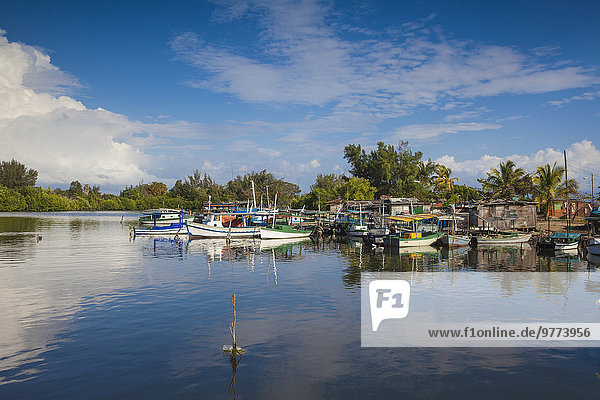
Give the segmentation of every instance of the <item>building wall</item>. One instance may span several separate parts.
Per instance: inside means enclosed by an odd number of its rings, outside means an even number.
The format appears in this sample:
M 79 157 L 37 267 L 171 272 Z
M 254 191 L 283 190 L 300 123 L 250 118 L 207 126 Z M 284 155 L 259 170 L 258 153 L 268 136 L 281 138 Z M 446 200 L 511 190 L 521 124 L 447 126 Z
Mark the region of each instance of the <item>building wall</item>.
M 390 215 L 410 214 L 412 212 L 410 203 L 406 204 L 395 204 L 391 203 L 389 207 L 390 211 Z M 412 203 L 412 207 L 415 213 L 419 213 L 420 210 L 423 213 L 431 213 L 431 204 L 427 203 Z
M 488 227 L 497 228 L 501 230 L 524 229 L 536 229 L 537 219 L 536 204 L 501 204 L 478 205 L 475 211 L 479 217 L 488 218 L 510 218 L 491 223 Z M 482 228 L 487 228 L 489 224 L 481 218 L 477 218 L 476 223 L 472 218 L 471 222 L 476 224 L 475 226 Z
M 570 201 L 569 203 L 571 211 L 571 216 L 586 217 L 590 215 L 591 211 L 591 207 L 590 203 L 586 202 L 576 201 Z M 554 207 L 550 207 L 550 216 L 559 218 L 565 216 L 567 213 L 567 205 L 566 201 L 554 201 Z
M 330 213 L 331 212 L 336 213 L 342 208 L 343 204 L 341 203 L 339 204 L 334 204 L 328 205 Z

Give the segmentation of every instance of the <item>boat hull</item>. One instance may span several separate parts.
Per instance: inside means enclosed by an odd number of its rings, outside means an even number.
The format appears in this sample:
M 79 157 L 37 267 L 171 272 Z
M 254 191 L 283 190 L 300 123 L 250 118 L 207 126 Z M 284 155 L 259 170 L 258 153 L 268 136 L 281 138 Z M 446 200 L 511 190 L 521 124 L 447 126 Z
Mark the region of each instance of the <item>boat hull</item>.
M 445 234 L 441 239 L 441 241 L 442 245 L 450 247 L 458 247 L 467 246 L 469 245 L 471 241 L 471 237 L 466 235 L 459 235 Z
M 307 231 L 301 230 L 289 232 L 278 230 L 277 229 L 261 227 L 260 230 L 260 235 L 261 239 L 276 239 L 299 238 L 306 238 L 311 235 L 312 231 Z
M 206 224 L 186 222 L 186 224 L 190 237 L 197 238 L 250 238 L 259 236 L 259 227 L 223 227 L 211 226 Z
M 156 223 L 152 220 L 144 219 L 140 218 L 139 221 L 141 225 L 147 225 L 166 226 L 170 225 L 174 223 L 179 223 L 181 218 L 177 217 L 172 218 L 156 219 Z M 194 217 L 184 217 L 183 220 L 184 224 L 187 221 L 192 221 Z
M 368 226 L 360 225 L 354 225 L 349 227 L 346 231 L 347 235 L 355 237 L 365 237 L 368 235 L 369 231 L 367 227 Z
M 591 238 L 588 240 L 587 249 L 588 253 L 596 256 L 600 256 L 600 239 L 598 238 Z
M 182 225 L 178 223 L 167 226 L 157 226 L 149 229 L 143 228 L 133 228 L 134 235 L 138 236 L 145 235 L 188 235 L 188 230 L 185 224 Z
M 476 237 L 476 245 L 503 245 L 518 244 L 527 243 L 531 239 L 532 235 L 530 234 L 526 234 L 522 235 L 503 237 Z
M 555 243 L 554 248 L 555 250 L 560 251 L 573 250 L 577 250 L 579 245 L 579 243 L 577 242 L 574 242 L 570 243 Z
M 444 234 L 440 232 L 436 234 L 427 236 L 423 238 L 408 239 L 395 236 L 391 236 L 384 238 L 384 247 L 413 247 L 430 246 L 438 240 Z
M 347 234 L 348 236 L 360 238 L 368 236 L 368 231 L 353 231 L 351 232 L 347 232 Z

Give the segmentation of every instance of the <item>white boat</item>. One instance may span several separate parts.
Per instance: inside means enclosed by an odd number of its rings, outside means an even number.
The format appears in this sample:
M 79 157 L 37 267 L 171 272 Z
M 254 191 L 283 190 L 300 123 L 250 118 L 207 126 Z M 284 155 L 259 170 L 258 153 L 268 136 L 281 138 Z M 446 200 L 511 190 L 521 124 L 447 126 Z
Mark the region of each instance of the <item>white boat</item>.
M 600 238 L 596 237 L 592 237 L 588 239 L 587 247 L 587 251 L 588 253 L 596 256 L 600 256 Z
M 482 236 L 478 236 L 472 237 L 477 245 L 501 245 L 520 244 L 528 242 L 532 236 L 531 234 L 523 234 L 515 232 L 510 233 L 500 234 L 495 234 Z
M 143 215 L 139 219 L 140 224 L 145 225 L 170 225 L 174 223 L 182 223 L 193 220 L 193 218 L 190 214 L 186 213 L 181 210 L 169 209 L 164 208 L 155 209 L 147 210 L 143 211 Z
M 577 250 L 579 246 L 579 242 L 580 240 L 581 234 L 577 233 L 566 233 L 560 232 L 552 235 L 551 239 L 554 244 L 554 250 L 558 251 Z
M 298 238 L 304 238 L 308 237 L 312 234 L 312 230 L 307 230 L 300 228 L 296 229 L 296 228 L 290 225 L 281 225 L 275 224 L 274 226 L 268 227 L 260 227 L 260 235 L 261 239 L 275 239 Z
M 197 222 L 186 222 L 187 227 L 190 237 L 195 238 L 247 238 L 258 237 L 260 232 L 258 226 L 231 226 L 231 220 L 229 226 L 224 226 L 219 216 L 213 216 L 209 221 L 205 221 L 201 223 Z
M 380 237 L 386 236 L 390 234 L 390 229 L 387 227 L 376 227 L 369 229 L 369 234 L 373 236 L 382 236 Z
M 365 225 L 352 225 L 347 229 L 346 233 L 350 236 L 357 237 L 364 237 L 368 235 L 369 234 L 369 230 L 367 226 Z
M 471 237 L 468 235 L 461 235 L 448 233 L 441 237 L 441 241 L 442 245 L 450 247 L 455 247 L 468 246 L 471 241 Z
M 359 217 L 360 223 L 350 225 L 346 231 L 346 234 L 350 236 L 357 237 L 365 237 L 369 234 L 369 230 L 367 226 L 363 224 L 362 215 L 362 207 L 360 203 L 359 204 Z

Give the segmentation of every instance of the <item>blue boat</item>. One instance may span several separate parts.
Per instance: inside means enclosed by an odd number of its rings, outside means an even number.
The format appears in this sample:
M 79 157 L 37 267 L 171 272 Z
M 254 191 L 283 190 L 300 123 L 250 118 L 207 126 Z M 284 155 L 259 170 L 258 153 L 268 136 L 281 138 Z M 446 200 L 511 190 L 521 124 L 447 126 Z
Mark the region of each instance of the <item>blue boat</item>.
M 186 222 L 190 217 L 189 215 L 184 213 L 183 210 L 178 211 L 176 210 L 169 210 L 171 215 L 173 214 L 180 220 L 177 222 L 173 222 L 168 225 L 162 225 L 160 219 L 163 214 L 159 212 L 155 213 L 152 212 L 144 214 L 151 216 L 154 225 L 150 228 L 137 228 L 133 227 L 133 231 L 134 235 L 188 235 L 189 231 Z
M 155 226 L 151 228 L 133 228 L 134 235 L 188 235 L 188 231 L 186 223 L 173 223 L 167 226 Z

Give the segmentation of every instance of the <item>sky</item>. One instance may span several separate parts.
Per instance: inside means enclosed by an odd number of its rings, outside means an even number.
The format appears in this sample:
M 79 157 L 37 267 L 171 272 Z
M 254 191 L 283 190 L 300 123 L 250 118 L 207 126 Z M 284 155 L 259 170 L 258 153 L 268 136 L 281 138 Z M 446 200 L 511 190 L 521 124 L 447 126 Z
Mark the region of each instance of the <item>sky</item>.
M 171 185 L 197 168 L 224 184 L 235 175 L 265 169 L 308 190 L 318 173 L 348 173 L 349 166 L 343 157 L 344 147 L 350 143 L 373 149 L 378 141 L 396 145 L 403 139 L 427 158 L 449 166 L 462 183 L 473 185 L 500 162 L 510 159 L 530 173 L 543 163 L 563 163 L 563 150 L 567 151 L 569 177 L 575 177 L 586 190 L 593 172 L 600 183 L 600 4 L 595 1 L 500 1 L 211 1 L 145 2 L 91 1 L 1 1 L 0 6 L 0 161 L 14 158 L 39 171 L 38 185 L 66 188 L 74 180 L 99 185 L 102 191 L 116 193 L 126 185 L 159 180 Z

